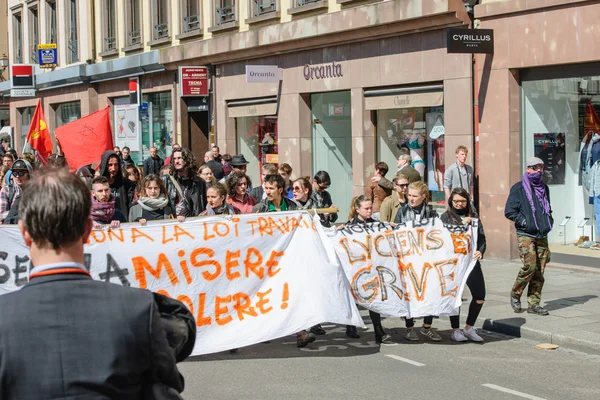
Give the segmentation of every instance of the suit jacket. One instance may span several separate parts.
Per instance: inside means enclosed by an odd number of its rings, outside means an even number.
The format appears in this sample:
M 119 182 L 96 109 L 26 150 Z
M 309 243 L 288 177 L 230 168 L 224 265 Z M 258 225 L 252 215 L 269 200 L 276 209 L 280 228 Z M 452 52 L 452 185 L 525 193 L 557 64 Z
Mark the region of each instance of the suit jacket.
M 422 180 L 422 178 L 418 171 L 411 166 L 410 165 L 406 165 L 401 169 L 397 172 L 405 175 L 408 179 L 409 183 L 411 183 Z
M 164 325 L 161 321 L 157 305 L 151 292 L 93 280 L 89 276 L 81 274 L 63 274 L 35 277 L 19 291 L 0 296 L 0 399 L 5 400 L 84 399 L 146 399 L 144 392 L 158 383 L 182 392 L 184 387 L 183 377 L 179 373 L 176 366 L 175 352 L 169 347 Z

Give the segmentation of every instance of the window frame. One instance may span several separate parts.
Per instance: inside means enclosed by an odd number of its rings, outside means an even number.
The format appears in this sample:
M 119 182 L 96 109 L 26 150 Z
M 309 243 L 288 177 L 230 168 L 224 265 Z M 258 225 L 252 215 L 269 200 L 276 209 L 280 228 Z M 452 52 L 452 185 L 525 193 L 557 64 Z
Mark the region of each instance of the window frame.
M 39 64 L 37 49 L 37 45 L 41 42 L 40 41 L 39 4 L 36 2 L 27 7 L 28 29 L 28 34 L 29 62 L 32 64 Z
M 167 43 L 171 41 L 171 4 L 170 0 L 152 0 L 152 6 L 151 10 L 152 20 L 152 32 L 151 41 L 147 44 L 151 45 L 149 46 Z M 160 12 L 161 6 L 160 2 L 165 1 L 165 8 L 166 16 L 161 17 Z
M 207 30 L 210 32 L 219 32 L 229 30 L 234 28 L 238 28 L 239 24 L 239 14 L 238 16 L 239 3 L 235 0 L 212 0 L 211 4 L 212 10 L 212 26 Z M 221 17 L 222 11 L 220 11 L 229 7 L 234 10 L 230 13 L 233 17 L 231 19 L 225 20 Z M 226 5 L 227 1 L 231 3 L 231 6 Z
M 66 35 L 65 35 L 67 55 L 67 64 L 72 64 L 80 61 L 79 38 L 79 31 L 77 15 L 78 9 L 78 5 L 77 0 L 67 0 L 66 11 Z M 73 39 L 72 33 L 75 33 L 75 38 Z
M 199 0 L 179 0 L 180 20 L 180 32 L 182 35 L 191 34 L 202 30 L 202 2 Z M 196 4 L 197 10 L 197 14 L 190 14 L 188 10 L 190 4 Z M 192 19 L 192 17 L 196 17 L 196 21 L 192 22 L 189 22 L 188 19 Z M 197 25 L 192 28 L 188 28 L 193 24 Z
M 103 57 L 118 54 L 118 34 L 117 13 L 116 9 L 118 0 L 102 0 L 102 21 L 104 22 L 102 25 L 102 31 L 103 41 L 102 47 L 103 51 L 99 55 Z M 111 13 L 110 6 L 112 3 L 112 11 Z
M 19 11 L 13 12 L 12 16 L 13 28 L 13 60 L 15 64 L 21 64 L 24 62 L 23 57 L 23 14 L 20 8 Z
M 249 16 L 245 21 L 245 23 L 250 24 L 272 20 L 279 20 L 281 16 L 280 9 L 280 0 L 248 0 L 248 4 Z M 266 11 L 260 11 L 261 7 L 265 5 L 260 3 L 269 3 L 273 9 Z
M 46 34 L 46 43 L 53 44 L 57 44 L 58 40 L 58 17 L 57 0 L 46 0 L 45 3 Z M 52 27 L 54 28 L 54 36 L 53 38 Z M 54 13 L 54 18 L 52 18 L 52 10 Z
M 141 49 L 143 49 L 143 12 L 141 0 L 128 0 L 126 4 L 125 11 L 126 42 L 123 51 L 131 51 Z M 137 14 L 137 18 L 133 15 Z M 133 26 L 137 23 L 137 26 Z

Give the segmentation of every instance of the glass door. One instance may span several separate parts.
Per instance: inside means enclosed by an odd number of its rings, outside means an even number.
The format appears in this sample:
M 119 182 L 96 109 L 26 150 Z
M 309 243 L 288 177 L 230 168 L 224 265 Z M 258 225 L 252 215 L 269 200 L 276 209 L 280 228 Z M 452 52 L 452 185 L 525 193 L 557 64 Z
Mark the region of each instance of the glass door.
M 317 94 L 311 95 L 312 132 L 313 153 L 313 173 L 323 170 L 328 172 L 331 178 L 332 185 L 328 190 L 331 195 L 333 203 L 340 209 L 338 222 L 345 222 L 348 216 L 350 203 L 352 199 L 353 184 L 352 167 L 352 141 L 351 118 L 351 95 L 349 91 Z

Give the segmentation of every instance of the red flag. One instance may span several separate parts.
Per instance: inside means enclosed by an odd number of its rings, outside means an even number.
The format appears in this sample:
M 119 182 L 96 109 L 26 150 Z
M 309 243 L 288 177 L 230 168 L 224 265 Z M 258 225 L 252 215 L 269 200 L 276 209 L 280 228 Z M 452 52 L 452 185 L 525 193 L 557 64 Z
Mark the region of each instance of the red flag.
M 108 105 L 105 109 L 101 110 L 75 121 L 57 128 L 55 133 L 56 137 L 59 142 L 71 171 L 74 171 L 83 166 L 99 162 L 103 153 L 107 150 L 113 150 L 113 145 L 112 130 L 110 122 L 110 114 Z
M 43 112 L 40 98 L 38 101 L 28 132 L 26 141 L 30 144 L 31 148 L 35 150 L 38 158 L 43 165 L 47 166 L 47 159 L 52 154 L 53 148 L 52 142 L 45 118 Z
M 594 133 L 600 134 L 600 119 L 593 106 L 590 100 L 588 100 L 585 113 L 584 122 L 584 131 L 587 138 L 588 135 L 590 140 Z

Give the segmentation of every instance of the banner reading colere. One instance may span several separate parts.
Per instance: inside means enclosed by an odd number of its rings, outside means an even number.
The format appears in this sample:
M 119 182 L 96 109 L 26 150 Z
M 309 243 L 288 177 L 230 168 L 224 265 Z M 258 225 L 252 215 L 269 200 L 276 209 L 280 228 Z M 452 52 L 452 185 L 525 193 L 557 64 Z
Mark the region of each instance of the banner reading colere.
M 94 279 L 145 289 L 164 294 L 182 301 L 196 317 L 198 332 L 193 355 L 207 354 L 246 346 L 289 335 L 323 322 L 364 326 L 355 303 L 391 316 L 414 316 L 447 314 L 460 304 L 460 298 L 470 267 L 475 238 L 468 232 L 453 235 L 438 222 L 419 227 L 391 229 L 388 224 L 375 224 L 360 231 L 355 227 L 333 232 L 329 238 L 319 223 L 306 212 L 239 215 L 232 218 L 212 217 L 187 220 L 183 223 L 167 221 L 142 227 L 136 224 L 127 224 L 118 229 L 93 231 L 85 250 L 85 263 Z M 0 231 L 0 295 L 16 290 L 28 283 L 29 253 L 16 226 L 1 226 Z

